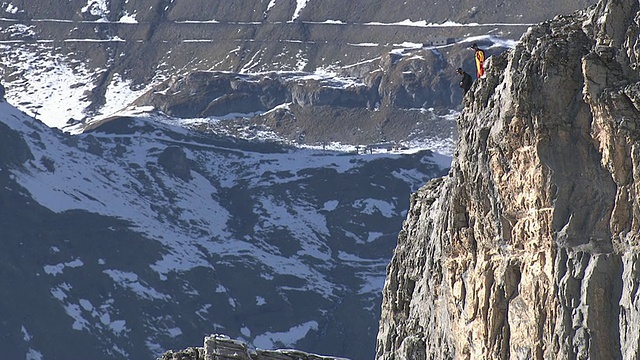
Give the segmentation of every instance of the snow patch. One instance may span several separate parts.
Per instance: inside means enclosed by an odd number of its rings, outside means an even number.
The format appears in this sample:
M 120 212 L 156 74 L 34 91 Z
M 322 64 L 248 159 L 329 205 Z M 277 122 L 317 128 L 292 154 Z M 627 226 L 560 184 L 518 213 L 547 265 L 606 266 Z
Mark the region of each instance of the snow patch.
M 253 344 L 255 347 L 267 350 L 283 346 L 288 347 L 292 347 L 300 340 L 307 336 L 308 332 L 314 330 L 318 330 L 318 323 L 315 321 L 310 321 L 294 327 L 285 332 L 274 332 L 276 333 L 269 332 L 259 335 L 254 339 Z
M 19 105 L 20 109 L 40 120 L 50 127 L 64 128 L 70 118 L 78 120 L 85 118 L 84 110 L 90 103 L 86 96 L 92 89 L 93 76 L 83 63 L 75 62 L 68 62 L 62 55 L 54 54 L 44 47 L 40 47 L 35 51 L 26 46 L 17 46 L 13 47 L 5 47 L 1 49 L 16 70 L 12 75 L 19 79 L 5 84 L 7 101 Z
M 137 274 L 113 269 L 112 269 L 102 271 L 109 276 L 119 285 L 130 290 L 142 298 L 150 300 L 168 300 L 171 298 L 167 295 L 163 294 L 152 288 L 144 285 L 139 279 Z
M 490 42 L 491 44 L 488 48 L 503 48 L 514 49 L 519 42 L 518 40 L 507 39 L 500 37 L 492 35 L 482 35 L 478 36 L 468 37 L 460 41 L 460 43 L 464 43 L 471 44 L 479 42 Z
M 23 339 L 25 342 L 29 342 L 33 338 L 24 326 L 24 324 L 21 328 L 22 336 L 23 334 Z
M 370 22 L 364 23 L 361 25 L 370 26 L 400 26 L 411 27 L 434 28 L 463 27 L 461 28 L 474 27 L 506 26 L 531 26 L 536 24 L 514 23 L 461 23 L 450 21 L 446 21 L 442 23 L 428 23 L 424 20 L 418 21 L 413 21 L 409 19 L 404 20 L 399 22 L 385 23 L 381 22 Z
M 376 47 L 380 45 L 377 43 L 373 43 L 367 42 L 365 43 L 349 43 L 348 45 L 356 47 Z
M 391 218 L 396 215 L 395 205 L 378 199 L 361 199 L 354 202 L 353 207 L 360 210 L 364 214 L 372 215 L 378 213 L 387 218 Z
M 69 262 L 56 264 L 57 265 L 45 265 L 44 268 L 45 273 L 55 276 L 62 274 L 65 267 L 74 268 L 80 267 L 84 265 L 84 264 L 80 259 L 76 259 L 74 260 Z
M 81 307 L 77 304 L 65 304 L 64 307 L 65 311 L 74 321 L 72 325 L 72 329 L 80 331 L 85 330 L 89 330 L 91 323 L 82 316 L 82 311 Z
M 139 23 L 138 22 L 136 19 L 136 14 L 129 14 L 126 12 L 124 12 L 124 13 L 119 20 L 120 23 L 135 24 Z
M 175 338 L 183 334 L 182 330 L 181 329 L 177 327 L 172 327 L 174 328 L 170 328 L 166 329 L 166 332 L 170 337 Z
M 299 16 L 301 12 L 306 6 L 307 4 L 310 0 L 296 0 L 296 8 L 292 17 L 290 21 L 295 21 Z
M 62 283 L 56 287 L 52 288 L 50 292 L 51 292 L 52 296 L 60 301 L 64 301 L 67 297 L 67 293 L 73 288 L 67 283 Z
M 18 7 L 10 3 L 6 5 L 5 12 L 12 14 L 14 14 L 18 13 L 19 9 Z
M 29 348 L 26 354 L 26 360 L 42 360 L 44 359 L 43 354 L 39 351 Z
M 86 311 L 91 311 L 94 309 L 93 306 L 89 300 L 85 299 L 80 299 L 79 302 L 80 306 Z
M 245 326 L 241 328 L 240 331 L 244 336 L 248 338 L 249 337 L 251 336 L 251 332 L 249 328 Z
M 339 204 L 339 201 L 337 200 L 331 200 L 324 203 L 323 211 L 332 211 L 336 209 Z
M 379 232 L 369 232 L 367 242 L 373 242 L 375 241 L 384 235 L 383 233 Z

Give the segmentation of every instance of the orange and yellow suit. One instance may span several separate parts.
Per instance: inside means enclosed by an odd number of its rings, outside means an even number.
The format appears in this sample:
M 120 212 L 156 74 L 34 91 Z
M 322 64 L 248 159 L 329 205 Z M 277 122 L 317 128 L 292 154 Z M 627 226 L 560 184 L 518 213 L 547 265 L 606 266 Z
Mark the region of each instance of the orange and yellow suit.
M 475 60 L 476 64 L 477 76 L 479 78 L 483 76 L 485 72 L 484 65 L 485 57 L 485 53 L 482 49 L 477 48 L 475 52 Z

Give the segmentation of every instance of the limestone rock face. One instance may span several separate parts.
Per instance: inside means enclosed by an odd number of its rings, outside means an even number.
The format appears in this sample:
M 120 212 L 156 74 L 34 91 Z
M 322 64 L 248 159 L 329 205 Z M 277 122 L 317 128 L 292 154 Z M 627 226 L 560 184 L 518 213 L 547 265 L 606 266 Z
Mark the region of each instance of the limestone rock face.
M 529 30 L 514 51 L 490 58 L 487 77 L 478 81 L 465 99 L 465 108 L 458 120 L 459 146 L 449 176 L 432 181 L 415 194 L 386 278 L 377 348 L 377 359 L 634 359 L 640 351 L 640 229 L 640 6 L 637 0 L 605 0 L 590 9 L 565 17 L 558 17 Z

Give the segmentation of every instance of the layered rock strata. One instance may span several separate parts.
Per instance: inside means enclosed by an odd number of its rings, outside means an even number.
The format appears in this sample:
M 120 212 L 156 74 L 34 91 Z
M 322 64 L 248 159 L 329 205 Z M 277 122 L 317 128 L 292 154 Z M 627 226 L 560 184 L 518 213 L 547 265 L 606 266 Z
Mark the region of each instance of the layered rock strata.
M 394 256 L 388 268 L 377 347 L 377 359 L 634 359 L 640 351 L 640 195 L 640 6 L 637 0 L 606 0 L 585 11 L 555 19 L 530 29 L 513 51 L 490 58 L 487 77 L 478 81 L 465 99 L 465 108 L 458 120 L 459 136 L 458 149 L 448 177 L 433 180 L 412 196 L 411 210 L 400 234 Z
M 318 75 L 301 72 L 273 72 L 254 74 L 243 74 L 214 71 L 200 71 L 170 78 L 139 97 L 133 104 L 142 107 L 150 106 L 171 116 L 183 118 L 224 118 L 225 122 L 212 124 L 207 130 L 234 134 L 233 129 L 256 127 L 270 130 L 287 140 L 306 143 L 339 142 L 364 144 L 391 141 L 401 142 L 427 138 L 434 139 L 449 139 L 455 136 L 455 123 L 446 110 L 460 103 L 462 91 L 451 83 L 450 78 L 454 72 L 441 53 L 421 48 L 403 55 L 388 54 L 377 60 L 351 67 L 338 77 Z M 490 53 L 497 54 L 505 49 L 497 46 Z

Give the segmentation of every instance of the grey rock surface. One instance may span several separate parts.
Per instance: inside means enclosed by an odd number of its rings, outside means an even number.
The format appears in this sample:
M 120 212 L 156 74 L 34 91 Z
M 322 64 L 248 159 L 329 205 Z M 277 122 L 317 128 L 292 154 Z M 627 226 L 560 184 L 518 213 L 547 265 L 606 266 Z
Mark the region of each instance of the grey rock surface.
M 450 65 L 440 60 L 431 50 L 418 50 L 411 56 L 405 56 L 392 60 L 388 57 L 376 62 L 378 68 L 364 79 L 348 76 L 340 78 L 327 77 L 319 78 L 308 73 L 296 72 L 252 74 L 241 74 L 225 72 L 194 72 L 184 76 L 173 77 L 147 92 L 133 103 L 137 106 L 150 106 L 172 116 L 183 118 L 197 118 L 216 117 L 225 118 L 224 127 L 231 128 L 247 123 L 268 128 L 288 140 L 310 143 L 337 141 L 351 143 L 371 143 L 387 141 L 404 141 L 427 137 L 435 139 L 446 139 L 455 137 L 455 123 L 448 117 L 435 114 L 429 119 L 421 109 L 438 108 L 445 116 L 449 112 L 444 110 L 456 107 L 453 102 L 459 91 L 450 85 L 450 77 L 444 70 Z M 305 135 L 304 141 L 300 141 L 300 133 Z
M 640 5 L 634 0 L 603 0 L 595 7 L 575 15 L 558 17 L 528 30 L 515 50 L 490 59 L 488 75 L 473 86 L 458 122 L 460 137 L 450 176 L 431 181 L 412 197 L 412 206 L 399 237 L 386 280 L 377 349 L 377 359 L 635 359 L 638 355 L 640 306 L 638 260 L 639 251 L 640 117 L 639 54 Z
M 290 349 L 286 350 L 269 350 L 255 349 L 250 347 L 244 342 L 231 339 L 223 335 L 211 335 L 204 338 L 204 347 L 200 348 L 190 348 L 180 351 L 168 351 L 158 360 L 222 360 L 226 359 L 249 360 L 347 360 L 342 358 L 323 356 Z

